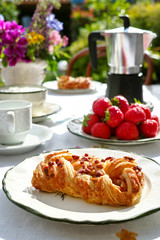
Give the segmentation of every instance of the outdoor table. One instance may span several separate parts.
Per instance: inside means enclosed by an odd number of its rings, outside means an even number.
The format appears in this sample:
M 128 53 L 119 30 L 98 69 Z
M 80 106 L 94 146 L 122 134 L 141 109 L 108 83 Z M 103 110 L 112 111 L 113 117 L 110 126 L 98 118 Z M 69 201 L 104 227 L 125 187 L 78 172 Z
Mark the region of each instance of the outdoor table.
M 160 239 L 160 213 L 159 211 L 147 216 L 134 220 L 113 224 L 96 225 L 74 224 L 54 221 L 37 216 L 17 206 L 10 201 L 8 199 L 3 191 L 1 183 L 0 194 L 0 239 L 9 240 L 25 240 L 34 239 L 42 240 L 46 239 L 63 240 L 78 240 L 82 239 L 89 240 L 98 240 L 96 239 L 105 240 L 107 239 L 112 240 L 121 239 L 115 234 L 121 232 L 122 229 L 139 234 L 134 238 L 139 240 Z M 11 155 L 0 155 L 0 176 L 1 182 L 7 170 L 20 163 L 27 158 L 38 155 L 38 154 L 58 149 L 73 148 L 79 147 L 82 148 L 90 148 L 94 146 L 102 146 L 97 142 L 91 141 L 72 134 L 68 131 L 67 126 L 68 121 L 72 118 L 83 116 L 91 110 L 93 101 L 102 96 L 105 96 L 106 90 L 106 84 L 102 84 L 98 88 L 96 92 L 92 92 L 75 94 L 58 93 L 48 89 L 47 101 L 61 105 L 61 111 L 48 117 L 41 122 L 37 123 L 49 127 L 53 134 L 52 139 L 34 149 L 26 153 Z M 130 146 L 118 146 L 106 145 L 106 148 L 120 150 L 144 155 L 160 163 L 160 141 L 157 142 L 146 144 Z M 160 113 L 159 109 L 160 101 L 160 85 L 151 85 L 149 86 L 143 86 L 144 92 L 144 100 L 153 104 L 153 111 L 160 119 Z

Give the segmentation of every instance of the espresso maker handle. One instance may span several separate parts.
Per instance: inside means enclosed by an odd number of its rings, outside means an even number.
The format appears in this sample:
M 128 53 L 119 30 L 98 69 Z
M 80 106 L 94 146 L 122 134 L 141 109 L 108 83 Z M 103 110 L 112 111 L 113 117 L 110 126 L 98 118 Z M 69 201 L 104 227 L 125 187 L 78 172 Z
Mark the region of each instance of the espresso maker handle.
M 105 37 L 100 34 L 103 32 L 99 31 L 95 31 L 90 33 L 88 38 L 89 44 L 89 51 L 91 64 L 93 69 L 97 69 L 97 45 L 96 41 L 98 40 L 105 41 Z
M 126 15 L 118 17 L 121 18 L 124 22 L 124 29 L 128 29 L 130 26 L 130 20 L 128 15 Z

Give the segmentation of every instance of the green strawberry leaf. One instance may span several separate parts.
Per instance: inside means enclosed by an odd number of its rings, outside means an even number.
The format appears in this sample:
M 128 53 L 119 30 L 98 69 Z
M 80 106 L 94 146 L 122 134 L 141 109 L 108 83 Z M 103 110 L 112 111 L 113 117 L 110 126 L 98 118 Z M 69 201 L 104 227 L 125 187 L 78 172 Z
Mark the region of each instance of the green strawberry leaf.
M 108 109 L 105 111 L 105 115 L 104 122 L 108 122 L 106 121 L 110 120 L 110 113 Z
M 90 120 L 89 116 L 91 115 L 89 113 L 88 115 L 84 115 L 84 117 L 82 125 L 83 127 L 87 127 L 88 125 L 88 121 Z
M 135 103 L 141 104 L 141 102 L 135 98 L 134 99 Z
M 115 96 L 112 100 L 112 105 L 120 107 L 119 106 L 119 99 L 116 99 Z

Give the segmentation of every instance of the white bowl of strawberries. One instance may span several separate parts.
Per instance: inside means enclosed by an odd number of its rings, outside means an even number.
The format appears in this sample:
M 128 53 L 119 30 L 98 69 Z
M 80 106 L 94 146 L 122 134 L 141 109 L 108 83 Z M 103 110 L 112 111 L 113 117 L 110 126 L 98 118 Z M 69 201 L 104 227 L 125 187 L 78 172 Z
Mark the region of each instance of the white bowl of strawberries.
M 158 116 L 152 114 L 150 109 L 146 105 L 136 102 L 132 104 L 129 104 L 127 99 L 121 95 L 117 95 L 111 100 L 106 97 L 99 98 L 93 102 L 92 107 L 93 112 L 88 114 L 84 116 L 82 126 L 82 131 L 87 134 L 91 135 L 96 138 L 109 139 L 114 136 L 121 140 L 136 140 L 144 138 L 151 138 L 155 137 L 158 133 L 160 126 L 160 124 Z

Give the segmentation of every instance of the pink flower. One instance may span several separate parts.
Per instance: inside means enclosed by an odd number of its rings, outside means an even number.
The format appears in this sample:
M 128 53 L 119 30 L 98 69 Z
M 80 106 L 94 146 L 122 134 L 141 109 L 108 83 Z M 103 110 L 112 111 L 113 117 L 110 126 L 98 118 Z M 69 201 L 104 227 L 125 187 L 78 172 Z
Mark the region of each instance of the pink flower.
M 54 48 L 54 46 L 56 46 L 60 44 L 61 44 L 63 45 L 60 45 L 64 47 L 68 45 L 68 37 L 66 36 L 61 37 L 60 33 L 56 30 L 54 30 L 50 33 L 49 40 L 49 45 L 48 49 L 51 54 L 53 54 Z
M 54 49 L 53 45 L 49 45 L 48 50 L 50 54 L 53 54 Z
M 66 36 L 63 36 L 63 40 L 62 38 L 63 42 L 62 46 L 64 47 L 68 45 L 68 40 L 70 39 Z
M 62 43 L 62 39 L 60 34 L 57 30 L 53 30 L 50 35 L 49 38 L 50 44 L 53 44 L 55 46 L 61 43 Z

